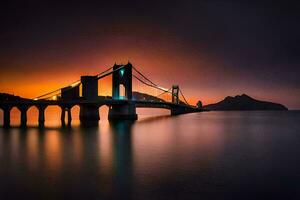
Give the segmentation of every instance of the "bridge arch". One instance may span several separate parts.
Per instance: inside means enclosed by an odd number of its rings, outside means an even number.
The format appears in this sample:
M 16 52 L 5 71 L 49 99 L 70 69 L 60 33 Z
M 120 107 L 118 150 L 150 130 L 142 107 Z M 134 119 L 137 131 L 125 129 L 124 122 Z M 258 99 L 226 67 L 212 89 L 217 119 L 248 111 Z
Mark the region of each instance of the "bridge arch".
M 61 125 L 61 107 L 57 105 L 49 105 L 45 110 L 45 126 L 56 127 Z
M 38 125 L 38 121 L 39 111 L 37 107 L 38 106 L 33 106 L 35 105 L 31 106 L 30 106 L 27 111 L 27 124 L 31 126 L 36 126 Z
M 72 121 L 72 125 L 79 125 L 80 123 L 80 117 L 79 119 L 80 113 L 80 107 L 79 105 L 75 105 L 71 107 L 71 113 Z
M 102 120 L 107 120 L 108 119 L 108 115 L 110 106 L 106 105 L 101 105 L 100 107 L 99 105 L 99 109 L 100 123 L 101 121 Z
M 14 106 L 10 111 L 10 121 L 12 126 L 20 126 L 21 124 L 21 112 L 17 106 Z
M 125 84 L 120 83 L 119 86 L 119 99 L 123 100 L 121 99 L 127 99 L 126 94 L 126 89 L 124 85 Z

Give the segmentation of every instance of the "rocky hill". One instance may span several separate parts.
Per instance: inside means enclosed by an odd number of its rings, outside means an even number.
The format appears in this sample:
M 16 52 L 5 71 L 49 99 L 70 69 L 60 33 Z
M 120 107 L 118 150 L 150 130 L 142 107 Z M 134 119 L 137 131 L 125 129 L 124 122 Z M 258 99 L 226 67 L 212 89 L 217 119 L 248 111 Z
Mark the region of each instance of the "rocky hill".
M 234 97 L 228 96 L 223 100 L 217 103 L 204 106 L 203 108 L 207 110 L 218 110 L 222 111 L 237 110 L 288 110 L 288 108 L 281 104 L 277 103 L 270 102 L 257 100 L 245 94 L 241 94 L 243 95 L 238 95 Z

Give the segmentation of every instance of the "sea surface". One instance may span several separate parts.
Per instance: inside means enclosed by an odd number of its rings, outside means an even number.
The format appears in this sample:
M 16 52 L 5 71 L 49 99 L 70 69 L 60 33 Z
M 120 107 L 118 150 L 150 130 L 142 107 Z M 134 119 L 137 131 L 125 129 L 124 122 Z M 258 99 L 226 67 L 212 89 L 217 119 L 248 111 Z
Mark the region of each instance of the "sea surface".
M 172 117 L 166 116 L 166 112 L 156 110 L 161 116 L 154 116 L 146 111 L 140 110 L 140 119 L 134 123 L 124 122 L 110 124 L 107 120 L 107 109 L 102 109 L 99 127 L 86 129 L 79 126 L 78 115 L 78 108 L 71 112 L 74 119 L 72 128 L 59 128 L 59 110 L 50 108 L 46 113 L 46 129 L 40 129 L 36 128 L 37 110 L 29 110 L 29 127 L 25 129 L 16 128 L 19 123 L 19 114 L 17 110 L 12 110 L 12 123 L 14 127 L 10 129 L 0 128 L 0 199 L 84 199 L 88 200 L 99 199 L 231 199 L 300 199 L 300 111 L 290 111 L 208 112 L 188 114 Z M 0 115 L 1 124 L 4 118 Z

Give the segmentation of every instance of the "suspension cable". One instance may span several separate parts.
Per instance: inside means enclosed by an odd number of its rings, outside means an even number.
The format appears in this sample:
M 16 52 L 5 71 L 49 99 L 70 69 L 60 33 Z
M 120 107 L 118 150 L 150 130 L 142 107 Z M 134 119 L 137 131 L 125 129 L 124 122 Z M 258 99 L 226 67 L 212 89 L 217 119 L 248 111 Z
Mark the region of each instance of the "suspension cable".
M 187 105 L 190 105 L 187 101 L 180 88 L 179 91 L 182 96 L 184 100 Z
M 62 89 L 57 89 L 57 90 L 47 93 L 43 95 L 39 96 L 33 99 L 41 99 L 39 98 L 44 97 L 59 91 Z
M 112 67 L 111 67 L 106 70 L 96 75 L 98 77 L 103 74 L 111 70 L 112 69 L 114 68 Z
M 42 99 L 40 98 L 45 97 L 52 94 L 60 91 L 61 89 L 66 88 L 67 88 L 68 91 L 68 88 L 66 87 L 72 86 L 77 83 L 78 83 L 78 85 L 82 84 L 80 82 L 80 80 L 78 80 L 66 86 L 55 90 L 39 96 L 34 98 L 35 99 Z M 96 75 L 98 77 L 103 74 L 107 72 L 113 68 L 114 67 L 111 67 L 102 72 Z M 69 89 L 71 89 L 70 87 Z M 60 94 L 59 92 L 58 94 Z
M 138 70 L 133 66 L 131 67 L 141 76 L 147 81 L 150 83 L 148 83 L 146 82 L 136 76 L 137 75 L 132 74 L 132 76 L 142 83 L 150 87 L 163 91 L 162 93 L 156 96 L 157 97 L 158 97 L 165 93 L 170 93 L 173 97 L 173 93 L 169 91 L 171 90 L 171 88 L 167 90 L 162 87 L 161 87 L 153 82 L 145 76 Z M 52 94 L 56 93 L 58 93 L 55 95 L 61 94 L 61 89 L 63 88 L 70 89 L 72 88 L 70 86 L 74 87 L 81 84 L 80 80 L 78 80 L 65 87 L 60 88 L 51 92 L 39 96 L 33 99 L 39 99 L 42 97 L 46 97 Z M 96 75 L 97 78 L 100 79 L 108 75 L 112 74 L 112 73 L 121 69 L 125 67 L 123 66 L 116 69 L 110 72 L 109 71 L 114 68 L 112 67 L 111 67 Z M 187 105 L 190 105 L 187 101 L 180 88 L 179 91 L 182 96 L 184 100 Z M 47 99 L 52 97 L 47 97 L 49 98 L 44 98 Z M 70 87 L 70 88 L 66 88 L 69 87 Z M 110 73 L 107 73 L 108 72 Z
M 170 93 L 169 92 L 171 89 L 171 88 L 167 90 L 169 91 L 165 91 L 161 93 L 158 95 L 155 96 L 158 97 L 166 93 Z
M 133 69 L 145 79 L 155 86 L 159 86 L 153 82 L 145 76 L 138 70 L 133 66 L 132 67 Z
M 165 92 L 169 92 L 169 90 L 166 90 L 161 87 L 157 86 L 154 86 L 150 84 L 145 82 L 136 76 L 137 75 L 132 74 L 132 76 L 144 84 L 150 87 L 155 88 L 157 89 Z
M 136 76 L 137 75 L 132 74 L 132 76 L 144 84 L 150 87 L 156 88 L 157 89 L 163 91 L 163 93 L 159 95 L 162 95 L 164 93 L 169 93 L 173 96 L 175 95 L 171 92 L 170 91 L 171 88 L 167 90 L 164 89 L 159 86 L 154 86 L 148 83 L 147 83 Z M 185 101 L 187 105 L 189 105 L 184 96 L 183 95 L 183 94 L 180 90 L 181 95 L 183 96 L 184 100 Z M 157 98 L 159 96 L 158 94 Z

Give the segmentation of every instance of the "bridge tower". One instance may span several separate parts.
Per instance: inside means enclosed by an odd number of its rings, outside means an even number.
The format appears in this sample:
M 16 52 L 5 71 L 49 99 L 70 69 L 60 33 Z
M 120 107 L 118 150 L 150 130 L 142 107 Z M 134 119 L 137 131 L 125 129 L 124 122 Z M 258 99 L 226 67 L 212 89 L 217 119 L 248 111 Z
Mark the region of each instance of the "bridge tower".
M 113 100 L 124 100 L 124 102 L 120 102 L 119 104 L 113 105 L 110 107 L 109 112 L 109 117 L 108 115 L 109 120 L 135 120 L 137 119 L 136 108 L 135 104 L 132 101 L 132 67 L 131 63 L 129 63 L 125 65 L 119 65 L 115 64 L 113 67 L 112 82 L 112 96 Z
M 98 125 L 98 121 L 100 120 L 99 113 L 99 108 L 97 104 L 98 96 L 98 80 L 97 76 L 81 76 L 82 90 L 82 99 L 88 103 L 89 104 L 84 104 L 80 105 L 80 120 L 82 125 L 87 126 L 93 126 Z M 95 102 L 95 104 L 92 103 Z
M 179 104 L 179 86 L 177 85 L 173 85 L 172 88 L 172 103 L 177 104 Z
M 127 65 L 119 65 L 115 64 L 113 67 L 112 82 L 112 95 L 113 99 L 117 100 L 128 99 L 126 100 L 131 100 L 132 98 L 132 66 L 129 62 Z M 124 91 L 121 90 L 125 89 L 124 90 Z

